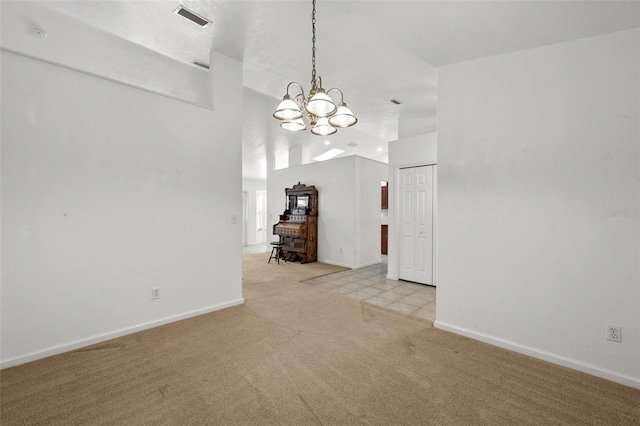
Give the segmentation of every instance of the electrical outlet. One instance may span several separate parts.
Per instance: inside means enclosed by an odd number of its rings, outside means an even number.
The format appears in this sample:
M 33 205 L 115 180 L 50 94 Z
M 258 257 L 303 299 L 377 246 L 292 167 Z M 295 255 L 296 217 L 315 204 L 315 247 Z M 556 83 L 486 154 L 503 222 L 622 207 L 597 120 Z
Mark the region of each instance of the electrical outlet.
M 613 341 L 615 342 L 622 343 L 622 327 L 615 325 L 607 324 L 606 328 L 607 332 L 607 340 Z
M 161 298 L 160 297 L 160 289 L 158 288 L 152 288 L 152 298 L 153 300 Z

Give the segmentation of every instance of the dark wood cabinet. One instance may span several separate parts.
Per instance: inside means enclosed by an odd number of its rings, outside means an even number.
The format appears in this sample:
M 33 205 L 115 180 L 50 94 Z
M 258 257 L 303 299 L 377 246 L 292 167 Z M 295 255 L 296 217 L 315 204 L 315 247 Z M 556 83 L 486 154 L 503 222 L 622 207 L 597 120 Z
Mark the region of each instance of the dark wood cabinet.
M 384 209 L 388 209 L 388 187 L 386 184 L 385 186 L 381 186 L 381 208 Z
M 381 225 L 381 254 L 385 254 L 383 255 L 389 254 L 387 253 L 388 247 L 388 225 Z

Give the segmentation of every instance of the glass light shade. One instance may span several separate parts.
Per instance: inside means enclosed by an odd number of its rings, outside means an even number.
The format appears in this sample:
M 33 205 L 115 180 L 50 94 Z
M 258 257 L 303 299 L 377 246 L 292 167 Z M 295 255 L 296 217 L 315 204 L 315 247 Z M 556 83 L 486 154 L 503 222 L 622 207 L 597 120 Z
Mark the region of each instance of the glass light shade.
M 335 112 L 337 108 L 330 98 L 325 92 L 319 92 L 314 95 L 310 99 L 306 106 L 306 110 L 312 114 L 321 117 L 327 117 L 331 115 Z
M 317 124 L 311 128 L 311 132 L 316 135 L 322 136 L 326 136 L 334 134 L 337 132 L 337 129 L 329 124 L 328 119 L 329 118 L 323 117 L 318 120 Z
M 302 117 L 302 113 L 299 106 L 295 102 L 286 96 L 283 100 L 278 106 L 276 110 L 273 115 L 276 118 L 282 120 L 288 120 L 290 121 L 298 119 Z
M 352 126 L 357 123 L 357 119 L 352 112 L 345 104 L 341 104 L 338 108 L 335 114 L 329 118 L 329 124 L 335 127 L 343 128 Z
M 302 131 L 306 129 L 306 126 L 301 118 L 294 120 L 285 120 L 279 125 L 283 128 L 287 130 L 294 131 Z

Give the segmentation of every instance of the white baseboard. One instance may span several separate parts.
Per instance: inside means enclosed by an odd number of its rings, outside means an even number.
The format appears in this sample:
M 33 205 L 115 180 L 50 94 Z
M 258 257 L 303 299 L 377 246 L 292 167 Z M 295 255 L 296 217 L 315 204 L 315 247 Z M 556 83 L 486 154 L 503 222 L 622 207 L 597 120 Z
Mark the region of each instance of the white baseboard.
M 380 264 L 382 262 L 378 261 L 372 261 L 374 262 L 370 262 L 357 265 L 354 269 L 358 269 L 363 268 L 374 265 Z
M 434 323 L 434 327 L 467 337 L 522 354 L 585 373 L 627 386 L 638 389 L 640 389 L 640 378 L 626 375 L 576 360 L 509 341 L 473 331 L 436 320 Z
M 134 326 L 121 329 L 106 333 L 101 334 L 59 345 L 42 350 L 0 361 L 0 369 L 4 369 L 51 356 L 99 343 L 117 338 L 126 335 L 153 328 L 192 317 L 201 315 L 234 306 L 239 305 L 244 303 L 244 298 L 238 299 L 205 308 L 187 312 Z
M 381 261 L 376 261 L 362 264 L 358 265 L 353 265 L 345 264 L 328 260 L 322 259 L 317 259 L 318 262 L 332 265 L 336 266 L 345 267 L 351 269 L 358 269 L 373 265 L 379 264 L 380 262 Z
M 317 261 L 321 263 L 323 263 L 331 265 L 343 267 L 351 269 L 353 269 L 353 265 L 350 265 L 332 261 L 323 259 L 318 259 Z

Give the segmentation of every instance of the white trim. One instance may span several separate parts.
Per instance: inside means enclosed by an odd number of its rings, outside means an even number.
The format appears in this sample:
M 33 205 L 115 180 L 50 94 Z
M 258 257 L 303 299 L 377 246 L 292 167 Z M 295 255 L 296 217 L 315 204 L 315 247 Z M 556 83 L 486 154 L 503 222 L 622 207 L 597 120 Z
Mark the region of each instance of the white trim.
M 343 267 L 351 269 L 358 269 L 374 265 L 381 263 L 381 261 L 377 261 L 361 264 L 356 266 L 337 262 L 331 261 L 326 260 L 318 258 L 317 262 L 323 263 L 331 265 Z
M 351 269 L 354 269 L 352 265 L 331 261 L 326 260 L 318 258 L 317 261 L 321 263 L 325 263 L 331 265 L 343 267 Z
M 573 359 L 509 341 L 473 331 L 436 320 L 433 327 L 464 336 L 515 352 L 575 370 L 640 390 L 640 378 L 627 375 Z
M 437 164 L 433 164 L 433 185 L 432 200 L 433 204 L 432 219 L 432 263 L 432 286 L 437 287 L 439 285 L 437 276 L 438 268 L 438 177 L 437 179 L 438 172 L 438 168 Z
M 0 361 L 0 369 L 4 369 L 51 356 L 74 350 L 120 337 L 189 318 L 205 314 L 219 310 L 242 304 L 244 303 L 244 298 L 238 299 L 205 308 L 191 311 L 138 325 L 117 330 L 101 334 L 84 339 L 77 340 L 32 353 Z
M 415 168 L 432 166 L 436 166 L 438 164 L 436 163 L 431 163 L 415 162 L 411 162 L 413 163 L 408 163 L 400 165 L 395 166 L 399 170 L 404 169 Z
M 362 264 L 360 264 L 354 267 L 353 269 L 358 269 L 363 268 L 374 265 L 379 264 L 382 262 L 380 261 L 373 261 L 375 262 L 370 262 Z
M 117 84 L 123 85 L 135 89 L 143 91 L 177 101 L 212 111 L 214 111 L 213 106 L 205 105 L 189 100 L 150 89 L 131 83 L 104 76 L 99 74 L 87 71 L 82 69 L 28 54 L 4 47 L 0 47 L 0 51 L 2 51 L 38 61 L 69 70 L 105 80 Z

